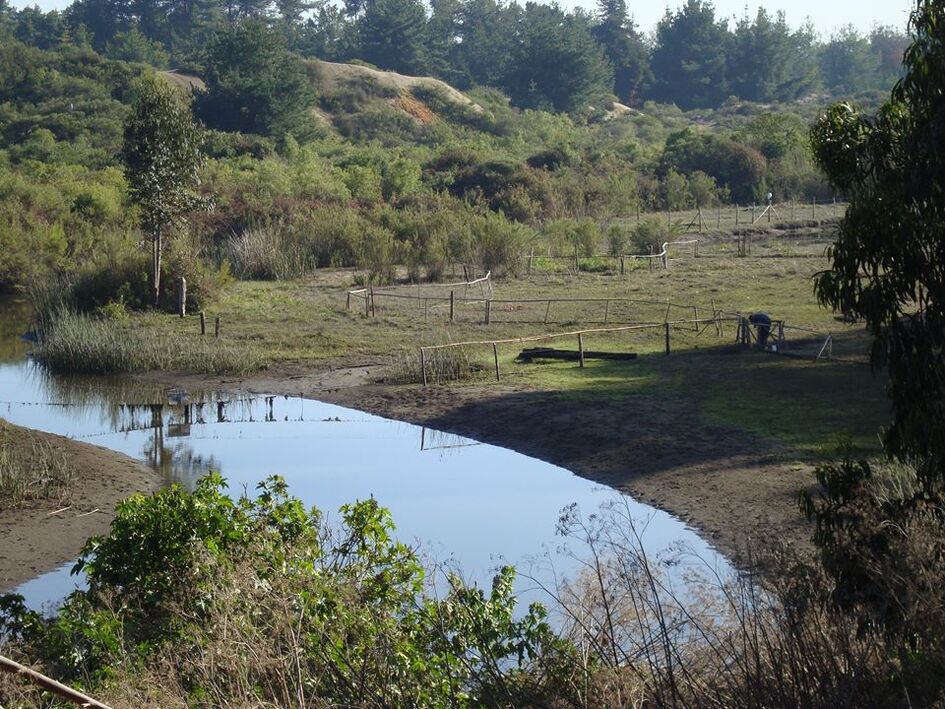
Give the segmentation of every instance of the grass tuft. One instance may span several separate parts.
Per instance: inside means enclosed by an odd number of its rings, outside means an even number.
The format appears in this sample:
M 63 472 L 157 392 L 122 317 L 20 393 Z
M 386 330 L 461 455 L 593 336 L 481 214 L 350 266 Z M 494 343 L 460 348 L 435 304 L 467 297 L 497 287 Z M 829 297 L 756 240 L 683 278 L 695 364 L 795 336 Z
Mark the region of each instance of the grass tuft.
M 178 336 L 163 336 L 141 332 L 120 321 L 102 319 L 61 310 L 47 331 L 38 355 L 52 371 L 96 374 L 145 372 L 150 371 L 185 371 L 202 374 L 240 373 L 262 369 L 267 363 L 254 347 L 244 344 L 238 346 L 218 339 Z

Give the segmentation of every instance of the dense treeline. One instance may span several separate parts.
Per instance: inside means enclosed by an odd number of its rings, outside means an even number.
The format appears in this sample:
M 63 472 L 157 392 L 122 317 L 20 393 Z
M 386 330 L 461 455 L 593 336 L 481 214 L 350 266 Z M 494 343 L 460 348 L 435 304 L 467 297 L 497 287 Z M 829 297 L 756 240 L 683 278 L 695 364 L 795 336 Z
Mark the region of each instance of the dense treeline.
M 143 62 L 159 67 L 168 65 L 203 68 L 216 34 L 247 19 L 261 19 L 276 30 L 288 48 L 302 56 L 335 61 L 358 60 L 409 75 L 434 75 L 459 87 L 488 86 L 505 91 L 518 106 L 570 112 L 583 110 L 592 102 L 612 97 L 633 106 L 649 99 L 676 104 L 684 109 L 718 107 L 731 97 L 758 102 L 786 102 L 821 91 L 837 96 L 889 89 L 899 76 L 906 36 L 895 28 L 877 27 L 867 36 L 848 26 L 824 41 L 808 25 L 792 30 L 784 15 L 759 8 L 753 17 L 747 13 L 733 24 L 718 15 L 709 0 L 689 0 L 676 11 L 667 11 L 652 38 L 645 37 L 634 23 L 626 0 L 601 0 L 595 13 L 529 2 L 523 6 L 498 0 L 433 0 L 428 7 L 420 0 L 348 0 L 341 6 L 313 0 L 77 0 L 62 12 L 44 13 L 33 7 L 14 12 L 0 0 L 0 26 L 25 43 L 47 49 L 67 38 L 112 58 Z

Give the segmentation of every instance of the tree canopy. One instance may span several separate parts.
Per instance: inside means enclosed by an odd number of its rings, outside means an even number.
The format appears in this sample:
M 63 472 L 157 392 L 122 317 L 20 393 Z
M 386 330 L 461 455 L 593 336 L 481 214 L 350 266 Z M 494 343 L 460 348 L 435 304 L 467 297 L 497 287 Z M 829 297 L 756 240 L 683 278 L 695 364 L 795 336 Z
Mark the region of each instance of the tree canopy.
M 940 488 L 945 481 L 945 274 L 941 268 L 945 260 L 945 166 L 945 50 L 941 36 L 945 21 L 945 1 L 920 0 L 911 20 L 915 39 L 905 56 L 906 73 L 876 117 L 865 116 L 849 103 L 833 105 L 818 121 L 812 134 L 815 157 L 835 187 L 849 196 L 850 204 L 831 253 L 832 265 L 817 281 L 817 292 L 824 303 L 849 316 L 863 319 L 874 337 L 873 363 L 888 368 L 893 419 L 884 442 L 891 453 L 915 465 L 926 488 Z
M 177 90 L 156 76 L 147 75 L 136 84 L 136 96 L 125 126 L 122 156 L 130 199 L 140 208 L 142 228 L 152 241 L 152 283 L 153 305 L 159 302 L 163 237 L 181 225 L 181 217 L 199 203 L 195 190 L 199 182 L 198 171 L 203 161 L 201 128 L 194 123 L 190 109 Z
M 207 66 L 205 73 L 206 91 L 195 96 L 196 112 L 208 126 L 216 129 L 282 137 L 289 134 L 297 139 L 308 137 L 314 129 L 310 112 L 315 102 L 314 88 L 301 59 L 287 50 L 281 35 L 260 20 L 248 20 L 218 34 L 208 49 Z

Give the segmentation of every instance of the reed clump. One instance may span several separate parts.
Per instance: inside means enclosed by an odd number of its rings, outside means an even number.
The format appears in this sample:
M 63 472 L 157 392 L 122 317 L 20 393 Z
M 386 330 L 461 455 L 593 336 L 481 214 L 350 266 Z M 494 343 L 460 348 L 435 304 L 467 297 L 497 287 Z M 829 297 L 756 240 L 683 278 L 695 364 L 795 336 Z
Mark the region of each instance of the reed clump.
M 481 371 L 482 367 L 474 363 L 467 347 L 450 347 L 442 349 L 427 350 L 422 363 L 419 351 L 404 350 L 389 370 L 388 379 L 391 383 L 406 384 L 418 384 L 424 381 L 423 373 L 425 369 L 428 382 L 437 383 L 466 380 L 472 378 L 476 372 Z
M 56 449 L 47 441 L 28 432 L 17 429 L 0 421 L 0 509 L 14 508 L 33 500 L 54 500 L 61 503 L 68 498 L 72 490 L 75 474 L 65 455 Z
M 257 370 L 265 367 L 265 359 L 254 348 L 210 338 L 166 337 L 142 333 L 131 328 L 128 323 L 62 310 L 46 325 L 43 339 L 37 355 L 52 371 L 95 374 L 132 373 L 161 370 L 210 374 L 238 373 Z

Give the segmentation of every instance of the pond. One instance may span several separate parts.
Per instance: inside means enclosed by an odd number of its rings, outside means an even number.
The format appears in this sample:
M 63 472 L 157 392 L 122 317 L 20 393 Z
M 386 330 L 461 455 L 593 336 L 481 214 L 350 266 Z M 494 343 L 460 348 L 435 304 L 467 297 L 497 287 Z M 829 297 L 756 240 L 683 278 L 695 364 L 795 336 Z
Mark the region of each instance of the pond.
M 0 416 L 14 424 L 58 434 L 121 452 L 154 467 L 167 483 L 178 482 L 189 488 L 209 470 L 219 471 L 228 481 L 231 494 L 253 493 L 258 482 L 273 473 L 285 477 L 291 493 L 332 516 L 342 504 L 372 497 L 392 512 L 400 541 L 417 544 L 430 557 L 456 566 L 467 579 L 487 585 L 496 567 L 509 562 L 545 581 L 550 579 L 549 563 L 559 573 L 573 571 L 575 561 L 560 553 L 556 527 L 562 507 L 575 503 L 588 514 L 619 494 L 553 465 L 510 450 L 312 400 L 293 397 L 189 391 L 190 404 L 172 404 L 165 388 L 132 384 L 125 378 L 56 377 L 25 356 L 20 345 L 0 349 Z M 727 569 L 727 562 L 681 521 L 662 511 L 631 501 L 634 517 L 647 522 L 643 542 L 649 554 L 668 554 L 680 544 L 690 550 L 692 562 Z M 78 582 L 66 566 L 32 580 L 18 589 L 34 607 L 60 599 Z M 518 590 L 530 600 L 537 598 L 532 581 L 520 578 Z

